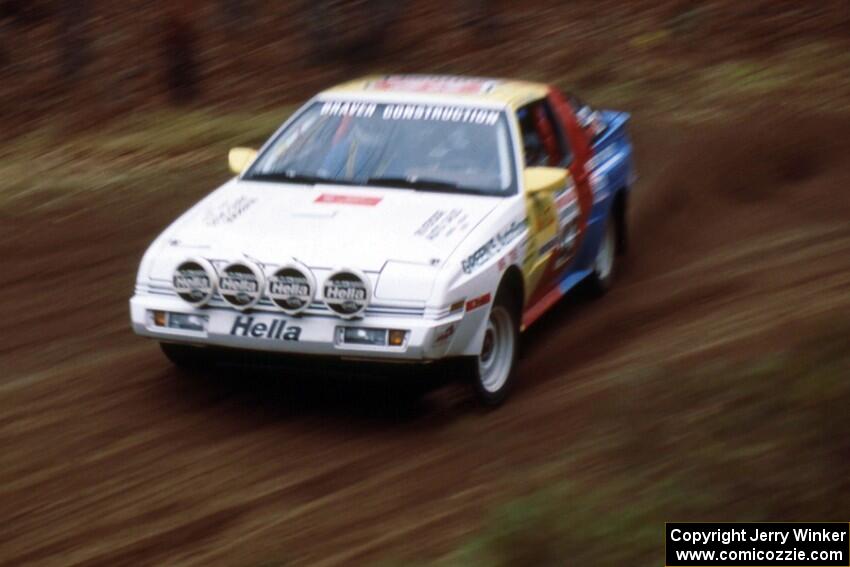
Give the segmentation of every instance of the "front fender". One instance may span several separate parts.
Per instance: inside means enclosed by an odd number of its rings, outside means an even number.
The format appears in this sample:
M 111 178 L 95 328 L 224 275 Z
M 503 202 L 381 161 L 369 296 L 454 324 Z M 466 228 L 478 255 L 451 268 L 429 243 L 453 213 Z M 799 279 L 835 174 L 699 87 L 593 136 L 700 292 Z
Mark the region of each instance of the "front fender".
M 515 267 L 522 275 L 529 235 L 529 229 L 523 208 L 519 214 L 515 209 L 498 216 L 494 224 L 497 228 L 486 238 L 480 236 L 476 241 L 464 246 L 449 259 L 436 280 L 431 302 L 441 306 L 464 300 L 464 312 L 450 351 L 453 356 L 478 355 L 482 346 L 486 324 L 499 287 L 509 268 Z

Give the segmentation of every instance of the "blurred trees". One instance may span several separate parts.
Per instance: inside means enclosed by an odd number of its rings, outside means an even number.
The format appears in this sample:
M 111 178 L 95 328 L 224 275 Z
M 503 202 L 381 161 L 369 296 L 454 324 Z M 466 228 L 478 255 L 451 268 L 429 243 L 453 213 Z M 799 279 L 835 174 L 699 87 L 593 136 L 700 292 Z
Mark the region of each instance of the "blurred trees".
M 219 15 L 222 23 L 222 27 L 233 33 L 237 33 L 245 31 L 249 28 L 255 15 L 255 8 L 253 0 L 218 0 Z
M 350 62 L 363 63 L 385 54 L 390 37 L 399 31 L 399 22 L 417 3 L 413 0 L 303 0 L 301 10 L 311 46 L 312 58 L 317 62 L 342 59 Z M 452 0 L 444 3 L 447 16 L 447 23 L 470 29 L 484 35 L 495 31 L 498 25 L 498 13 L 501 7 L 499 0 Z
M 91 13 L 90 0 L 57 1 L 40 0 L 0 0 L 0 65 L 15 59 L 9 37 L 13 29 L 25 29 L 46 22 L 54 22 L 58 49 L 58 64 L 57 75 L 63 80 L 75 80 L 91 60 L 90 39 L 88 26 Z
M 59 80 L 64 93 L 87 72 L 102 73 L 110 68 L 110 79 L 122 93 L 121 99 L 132 87 L 127 80 L 138 82 L 141 75 L 150 76 L 153 81 L 143 89 L 155 88 L 173 103 L 185 104 L 202 96 L 202 80 L 206 67 L 238 69 L 240 65 L 205 57 L 227 57 L 230 52 L 219 48 L 241 42 L 256 46 L 254 37 L 246 35 L 260 29 L 263 37 L 285 46 L 301 44 L 313 68 L 338 63 L 367 66 L 382 58 L 393 55 L 399 44 L 397 38 L 440 15 L 437 26 L 488 32 L 493 30 L 500 2 L 496 0 L 446 0 L 441 7 L 422 0 L 303 0 L 291 4 L 262 0 L 165 0 L 111 4 L 103 0 L 0 0 L 0 69 L 8 62 L 20 62 L 16 72 L 48 74 Z M 112 58 L 123 65 L 108 62 Z
M 15 25 L 20 26 L 30 25 L 46 19 L 48 14 L 47 6 L 42 2 L 36 2 L 24 0 L 0 0 L 0 20 L 6 20 Z
M 463 26 L 470 27 L 481 33 L 489 33 L 495 31 L 499 23 L 499 2 L 496 0 L 458 0 L 458 11 L 462 19 L 461 23 Z
M 60 48 L 60 76 L 68 82 L 77 79 L 90 59 L 90 40 L 87 27 L 90 15 L 90 0 L 74 0 L 72 1 L 59 1 L 56 7 L 58 24 L 57 28 Z
M 850 11 L 845 0 L 787 4 L 761 0 L 744 3 L 734 0 L 655 0 L 571 2 L 560 0 L 530 0 L 522 3 L 499 0 L 132 0 L 123 3 L 104 0 L 0 0 L 0 106 L 10 110 L 26 106 L 32 116 L 73 96 L 81 106 L 99 106 L 106 115 L 144 104 L 211 102 L 282 97 L 293 101 L 331 82 L 377 69 L 542 76 L 575 70 L 570 82 L 598 76 L 590 85 L 611 81 L 612 66 L 596 53 L 608 54 L 606 36 L 661 53 L 675 43 L 676 50 L 714 65 L 745 52 L 756 58 L 790 46 L 812 46 L 827 51 L 844 42 L 850 28 Z M 627 16 L 638 23 L 631 27 L 616 24 Z M 610 61 L 625 58 L 621 48 Z
M 388 36 L 392 33 L 393 25 L 410 2 L 405 0 L 304 0 L 301 9 L 311 45 L 311 55 L 315 62 L 322 62 L 331 59 L 343 59 L 353 62 L 363 62 L 380 54 Z
M 19 29 L 45 19 L 46 15 L 41 5 L 23 0 L 0 0 L 0 68 L 4 67 L 13 60 L 10 35 L 11 37 L 13 28 Z
M 163 34 L 163 47 L 161 56 L 165 73 L 165 81 L 170 98 L 174 102 L 179 104 L 191 102 L 199 93 L 200 88 L 199 83 L 200 75 L 197 39 L 195 30 L 194 13 L 195 4 L 194 0 L 174 0 L 166 12 Z

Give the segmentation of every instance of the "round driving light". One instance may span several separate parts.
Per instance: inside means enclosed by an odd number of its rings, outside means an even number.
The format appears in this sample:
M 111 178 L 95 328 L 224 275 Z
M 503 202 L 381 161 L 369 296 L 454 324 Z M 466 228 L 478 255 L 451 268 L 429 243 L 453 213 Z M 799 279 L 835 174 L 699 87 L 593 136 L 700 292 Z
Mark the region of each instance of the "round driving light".
M 344 318 L 353 318 L 362 314 L 368 305 L 371 298 L 371 290 L 368 278 L 357 270 L 341 269 L 334 272 L 324 281 L 322 294 L 325 304 L 338 315 Z
M 279 268 L 268 277 L 267 288 L 267 295 L 275 305 L 288 314 L 293 315 L 300 313 L 309 307 L 313 300 L 316 288 L 315 280 L 309 269 L 300 264 L 292 263 Z
M 261 269 L 250 263 L 238 261 L 226 266 L 220 273 L 218 285 L 222 298 L 238 310 L 245 310 L 251 307 L 259 301 L 264 287 L 264 279 Z
M 172 277 L 172 285 L 179 297 L 194 306 L 199 307 L 205 305 L 215 293 L 216 281 L 215 271 L 210 263 L 203 259 L 194 258 L 183 261 L 176 267 Z

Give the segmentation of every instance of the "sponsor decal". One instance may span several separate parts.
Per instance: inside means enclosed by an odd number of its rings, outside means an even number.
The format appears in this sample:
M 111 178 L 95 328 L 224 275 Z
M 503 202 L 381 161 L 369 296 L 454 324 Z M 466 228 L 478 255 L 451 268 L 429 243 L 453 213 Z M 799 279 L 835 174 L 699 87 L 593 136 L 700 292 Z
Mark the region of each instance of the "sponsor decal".
M 588 160 L 587 165 L 589 169 L 594 170 L 606 164 L 610 160 L 617 157 L 616 152 L 613 146 L 608 146 L 596 153 Z
M 252 338 L 287 341 L 299 341 L 302 329 L 298 326 L 288 325 L 283 319 L 274 319 L 270 324 L 258 321 L 253 317 L 240 315 L 235 318 L 229 334 L 233 336 L 239 336 Z
M 608 197 L 610 192 L 608 188 L 608 179 L 607 174 L 597 171 L 590 175 L 590 182 L 594 195 L 594 203 L 598 203 Z
M 367 88 L 385 91 L 392 91 L 396 90 L 414 92 L 465 94 L 477 94 L 490 92 L 501 82 L 496 80 L 470 77 L 461 77 L 434 75 L 416 75 L 412 76 L 389 76 L 368 83 Z
M 549 239 L 545 242 L 539 247 L 538 253 L 539 257 L 544 255 L 556 247 L 556 245 L 559 241 L 557 237 Z
M 555 267 L 559 268 L 570 262 L 574 257 L 577 251 L 579 228 L 579 212 L 577 196 L 574 189 L 574 185 L 571 181 L 564 189 L 555 195 L 555 205 L 558 212 L 558 218 L 559 230 L 556 242 L 557 246 L 555 261 Z
M 366 276 L 353 270 L 341 269 L 330 275 L 323 284 L 323 298 L 326 305 L 334 312 L 344 318 L 352 318 L 361 315 L 365 310 L 371 298 L 371 292 L 369 280 Z
M 319 114 L 326 116 L 342 116 L 363 117 L 367 118 L 373 116 L 378 106 L 374 103 L 347 102 L 340 101 L 336 102 L 327 102 L 323 104 Z
M 322 103 L 320 114 L 324 116 L 334 116 L 368 118 L 379 116 L 384 120 L 401 120 L 434 121 L 491 125 L 495 125 L 500 117 L 502 111 L 492 109 L 476 107 L 409 104 L 380 104 L 369 102 L 330 101 Z
M 223 299 L 239 310 L 244 310 L 253 306 L 261 297 L 264 285 L 262 272 L 255 266 L 246 262 L 235 262 L 226 266 L 221 272 L 219 279 L 219 291 Z
M 470 274 L 478 267 L 494 256 L 498 252 L 508 245 L 527 229 L 527 219 L 513 221 L 513 222 L 468 257 L 462 261 L 462 268 L 465 273 Z
M 244 196 L 241 196 L 234 200 L 222 203 L 216 208 L 207 211 L 203 221 L 207 226 L 216 226 L 233 222 L 255 203 L 257 199 Z
M 559 216 L 566 209 L 573 206 L 577 206 L 577 195 L 575 191 L 575 185 L 571 177 L 569 177 L 566 185 L 554 195 L 554 203 L 556 208 L 559 212 Z
M 458 230 L 464 231 L 468 229 L 469 223 L 468 215 L 461 209 L 453 209 L 449 210 L 436 210 L 414 233 L 415 236 L 423 237 L 431 241 L 435 240 L 441 237 L 445 238 L 449 238 Z
M 317 203 L 341 204 L 350 205 L 373 206 L 377 205 L 382 200 L 381 197 L 360 196 L 352 195 L 322 194 L 313 201 Z
M 578 216 L 576 215 L 571 221 L 562 228 L 558 238 L 555 262 L 555 267 L 559 268 L 567 264 L 574 258 L 577 251 L 578 233 Z
M 499 121 L 500 111 L 496 110 L 456 106 L 440 106 L 397 104 L 386 104 L 381 115 L 384 120 L 411 120 L 436 121 L 494 125 Z
M 477 298 L 472 299 L 466 302 L 466 311 L 469 312 L 479 308 L 490 303 L 491 299 L 491 294 L 487 293 Z
M 302 265 L 293 263 L 279 268 L 269 276 L 267 286 L 267 295 L 273 303 L 285 312 L 291 315 L 300 313 L 309 307 L 313 299 L 316 287 L 315 280 L 309 269 Z
M 215 291 L 215 273 L 212 267 L 207 261 L 200 259 L 191 259 L 178 264 L 172 276 L 172 284 L 175 291 L 184 301 L 196 306 L 201 306 L 207 303 L 212 297 Z
M 558 214 L 558 219 L 560 224 L 563 224 L 578 215 L 578 205 L 577 201 L 573 200 L 573 201 L 559 209 Z

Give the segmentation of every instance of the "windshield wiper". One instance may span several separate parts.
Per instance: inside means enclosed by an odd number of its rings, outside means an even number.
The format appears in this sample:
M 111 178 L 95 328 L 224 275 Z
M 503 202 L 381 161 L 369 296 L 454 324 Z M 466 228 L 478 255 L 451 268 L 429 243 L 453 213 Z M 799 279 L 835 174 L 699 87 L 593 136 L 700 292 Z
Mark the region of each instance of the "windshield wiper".
M 296 183 L 315 184 L 320 183 L 344 185 L 352 185 L 350 181 L 311 174 L 304 174 L 291 171 L 286 172 L 262 173 L 257 173 L 246 176 L 243 180 L 252 181 L 258 181 L 281 182 Z
M 482 194 L 487 192 L 478 189 L 460 186 L 456 183 L 438 179 L 414 176 L 402 177 L 385 177 L 379 176 L 377 177 L 370 177 L 366 182 L 367 185 L 383 186 L 390 187 L 408 188 L 419 191 L 431 191 L 452 192 Z
M 284 172 L 256 173 L 245 176 L 243 179 L 247 181 L 276 182 L 310 184 L 320 184 L 353 185 L 357 186 L 368 185 L 383 187 L 409 188 L 418 191 L 453 192 L 471 194 L 490 194 L 486 191 L 459 185 L 453 182 L 432 178 L 412 176 L 405 177 L 379 176 L 368 178 L 364 184 L 351 180 L 334 178 L 312 174 L 305 174 L 290 170 Z

